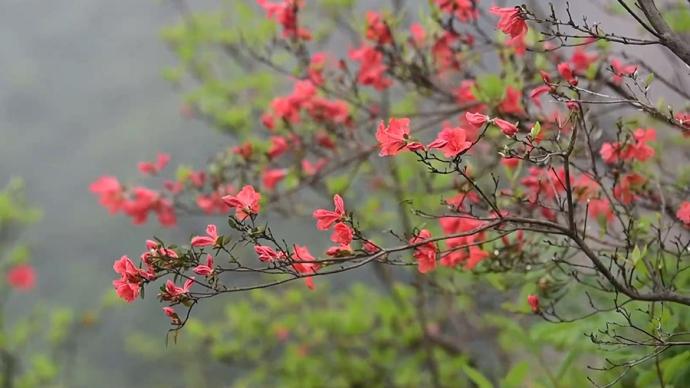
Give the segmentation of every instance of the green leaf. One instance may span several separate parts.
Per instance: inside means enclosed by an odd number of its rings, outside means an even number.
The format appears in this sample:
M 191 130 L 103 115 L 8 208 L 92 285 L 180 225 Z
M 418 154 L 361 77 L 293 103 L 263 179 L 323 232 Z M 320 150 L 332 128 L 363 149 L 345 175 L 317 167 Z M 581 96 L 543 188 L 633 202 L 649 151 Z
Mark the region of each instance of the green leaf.
M 473 368 L 468 365 L 463 365 L 462 367 L 463 371 L 473 383 L 474 383 L 480 388 L 493 388 L 492 383 L 481 373 L 477 370 Z
M 523 386 L 523 383 L 529 371 L 530 366 L 527 361 L 521 361 L 513 366 L 508 373 L 501 382 L 501 388 L 518 388 Z
M 539 121 L 536 121 L 532 128 L 531 127 L 530 135 L 533 139 L 537 137 L 538 137 L 541 131 L 541 125 Z

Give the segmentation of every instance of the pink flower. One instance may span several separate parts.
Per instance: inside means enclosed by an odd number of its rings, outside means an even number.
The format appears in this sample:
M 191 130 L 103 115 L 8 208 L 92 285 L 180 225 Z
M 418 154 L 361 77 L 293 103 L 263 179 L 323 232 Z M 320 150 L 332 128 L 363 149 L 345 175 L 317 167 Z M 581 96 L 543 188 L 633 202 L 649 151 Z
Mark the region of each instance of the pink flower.
M 149 175 L 156 175 L 166 167 L 169 162 L 171 158 L 169 154 L 165 153 L 158 153 L 156 162 L 149 162 L 147 161 L 138 163 L 138 168 L 141 173 Z
M 104 207 L 112 214 L 113 214 L 120 210 L 124 201 L 123 189 L 117 178 L 110 176 L 103 176 L 91 184 L 89 188 L 91 192 L 92 192 L 99 196 L 99 203 Z
M 437 246 L 432 242 L 428 242 L 416 247 L 412 256 L 418 261 L 418 271 L 421 273 L 427 273 L 431 271 L 435 268 L 436 264 Z M 431 233 L 426 229 L 422 229 L 419 233 L 409 240 L 409 244 L 417 244 L 431 238 Z
M 138 297 L 141 287 L 141 283 L 144 281 L 146 273 L 135 266 L 133 262 L 126 256 L 122 256 L 120 259 L 115 261 L 113 265 L 114 271 L 122 277 L 113 281 L 113 285 L 116 291 L 117 295 L 129 303 Z
M 387 127 L 382 120 L 379 124 L 376 134 L 376 139 L 378 140 L 380 148 L 379 156 L 393 156 L 397 154 L 402 150 L 406 148 L 412 151 L 424 148 L 421 144 L 417 142 L 410 141 L 409 136 L 410 131 L 408 118 L 391 118 Z
M 530 94 L 529 95 L 530 98 L 537 107 L 541 107 L 541 105 L 540 96 L 544 94 L 548 93 L 551 91 L 551 87 L 547 85 L 541 85 L 531 90 Z
M 199 247 L 214 246 L 218 245 L 219 241 L 219 236 L 217 232 L 217 225 L 209 224 L 206 229 L 207 236 L 196 236 L 192 238 L 191 243 L 192 247 Z
M 591 64 L 597 60 L 597 53 L 587 53 L 582 47 L 576 47 L 571 57 L 570 61 L 574 66 L 577 71 L 581 72 L 585 72 L 589 68 Z
M 467 150 L 472 146 L 472 142 L 467 141 L 466 130 L 460 127 L 454 128 L 445 128 L 440 132 L 435 140 L 426 147 L 431 148 L 436 148 L 440 149 L 445 157 L 454 157 Z
M 262 178 L 262 184 L 269 190 L 274 190 L 278 183 L 284 179 L 287 175 L 287 169 L 268 169 L 264 171 Z
M 255 251 L 261 261 L 268 262 L 284 258 L 284 254 L 281 252 L 277 252 L 272 248 L 268 246 L 257 245 L 253 247 Z
M 465 114 L 465 118 L 467 122 L 476 127 L 480 127 L 484 125 L 484 124 L 490 120 L 489 116 L 480 113 L 466 112 Z
M 380 249 L 377 245 L 372 242 L 368 240 L 363 243 L 362 249 L 366 252 L 370 254 L 374 254 L 380 251 Z
M 637 70 L 637 65 L 625 65 L 618 59 L 615 58 L 610 61 L 610 64 L 614 74 L 612 80 L 614 84 L 619 85 L 622 83 L 623 77 L 629 77 L 633 75 Z
M 322 158 L 315 163 L 313 163 L 307 159 L 303 159 L 301 162 L 302 172 L 307 176 L 312 176 L 320 172 L 328 163 L 328 159 Z
M 520 36 L 526 33 L 528 29 L 526 22 L 522 16 L 519 8 L 517 7 L 500 8 L 493 5 L 489 10 L 491 13 L 499 17 L 497 28 L 513 38 Z
M 574 74 L 574 72 L 569 63 L 565 62 L 564 62 L 557 64 L 557 69 L 559 73 L 570 85 L 575 86 L 578 84 L 578 81 Z
M 690 201 L 683 201 L 678 208 L 676 212 L 676 217 L 687 226 L 690 226 Z
M 538 296 L 533 294 L 529 294 L 527 298 L 527 302 L 530 307 L 532 312 L 534 313 L 538 313 L 540 308 L 540 301 Z
M 509 85 L 506 89 L 505 97 L 502 101 L 498 107 L 500 111 L 504 114 L 511 114 L 520 116 L 524 116 L 525 112 L 521 102 L 522 93 L 513 87 Z
M 615 184 L 613 192 L 615 198 L 623 204 L 628 205 L 638 198 L 636 192 L 638 192 L 646 182 L 646 178 L 636 173 L 628 173 L 628 174 L 621 176 L 617 183 Z
M 342 198 L 339 194 L 335 194 L 333 198 L 334 205 L 335 209 L 334 211 L 323 209 L 317 209 L 313 212 L 313 216 L 317 221 L 316 227 L 320 230 L 326 230 L 330 228 L 333 224 L 344 219 L 345 215 L 345 211 L 344 202 Z
M 366 14 L 366 38 L 379 44 L 386 44 L 392 42 L 392 38 L 391 33 L 388 27 L 383 19 L 380 14 L 374 11 L 368 11 Z
M 260 203 L 261 195 L 255 191 L 252 185 L 245 185 L 237 195 L 227 195 L 222 198 L 225 203 L 232 208 L 236 208 L 236 217 L 241 221 L 245 220 L 248 216 L 256 214 L 260 211 Z
M 600 220 L 607 223 L 613 220 L 614 214 L 609 201 L 605 199 L 590 199 L 588 207 L 588 215 L 596 220 Z
M 327 255 L 333 257 L 342 257 L 351 256 L 353 253 L 351 246 L 348 244 L 349 245 L 344 245 L 334 246 L 327 249 L 326 254 Z
M 282 0 L 277 3 L 273 3 L 266 0 L 256 0 L 257 4 L 264 9 L 268 18 L 272 19 L 281 25 L 283 30 L 282 33 L 283 37 L 292 39 L 309 40 L 311 39 L 311 33 L 306 29 L 299 27 L 298 22 L 298 13 L 299 9 L 302 5 L 303 1 L 297 0 Z
M 412 42 L 415 46 L 419 48 L 423 46 L 426 40 L 426 32 L 424 28 L 418 23 L 412 23 L 410 26 L 410 33 Z
M 270 138 L 271 146 L 268 151 L 267 154 L 270 159 L 274 159 L 283 154 L 288 148 L 288 142 L 286 138 L 282 136 L 273 136 Z
M 338 244 L 343 245 L 348 245 L 352 242 L 353 238 L 353 232 L 351 228 L 346 224 L 342 222 L 339 222 L 335 224 L 333 233 L 331 237 L 331 241 Z
M 445 254 L 441 257 L 440 264 L 447 267 L 453 268 L 455 267 L 467 259 L 467 253 L 463 250 L 455 250 Z
M 162 308 L 162 309 L 165 315 L 171 318 L 172 319 L 174 319 L 177 315 L 174 309 L 175 308 L 173 308 L 169 306 L 166 306 Z
M 28 291 L 34 288 L 36 283 L 36 276 L 34 268 L 27 264 L 20 264 L 12 267 L 7 271 L 6 278 L 7 282 L 11 288 L 21 291 Z
M 243 159 L 248 160 L 250 159 L 253 153 L 253 147 L 252 143 L 248 142 L 246 142 L 239 145 L 240 146 L 235 146 L 232 150 L 232 152 L 236 154 L 241 156 Z
M 475 268 L 477 264 L 487 258 L 489 254 L 480 248 L 476 246 L 470 246 L 468 250 L 469 254 L 466 262 L 464 268 L 468 270 L 471 270 Z
M 493 121 L 495 125 L 499 127 L 504 134 L 509 137 L 513 137 L 518 131 L 517 125 L 504 120 L 496 118 Z
M 194 272 L 199 275 L 204 276 L 206 277 L 211 275 L 214 271 L 214 260 L 212 255 L 208 254 L 207 253 L 206 259 L 206 263 L 204 264 L 200 264 L 193 269 Z
M 374 48 L 365 44 L 358 49 L 350 50 L 349 54 L 350 58 L 360 63 L 360 68 L 357 79 L 360 84 L 371 86 L 380 91 L 387 88 L 391 85 L 392 81 L 384 77 L 387 67 L 383 61 L 383 55 Z
M 326 53 L 322 52 L 318 52 L 313 54 L 312 55 L 309 65 L 308 70 L 309 79 L 316 85 L 322 85 L 325 81 L 323 74 L 324 69 L 328 58 Z
M 312 262 L 316 260 L 311 254 L 306 246 L 295 245 L 294 247 L 293 262 L 292 266 L 300 275 L 309 274 L 315 274 L 319 267 L 318 263 Z M 314 289 L 315 287 L 312 276 L 307 276 L 305 279 L 305 283 L 309 289 Z
M 176 286 L 172 280 L 168 279 L 165 284 L 165 293 L 163 296 L 163 300 L 177 300 L 189 293 L 194 282 L 194 278 L 190 278 L 185 281 L 182 287 Z
M 475 0 L 434 0 L 434 3 L 444 12 L 449 13 L 453 13 L 456 18 L 462 22 L 466 22 L 478 19 L 479 11 Z

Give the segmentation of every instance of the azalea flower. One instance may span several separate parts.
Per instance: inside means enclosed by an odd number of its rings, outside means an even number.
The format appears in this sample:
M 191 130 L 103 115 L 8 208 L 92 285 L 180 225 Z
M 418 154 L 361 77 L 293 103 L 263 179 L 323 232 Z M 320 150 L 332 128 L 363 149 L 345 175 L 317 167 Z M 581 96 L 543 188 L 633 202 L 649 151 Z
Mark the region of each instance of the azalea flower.
M 540 308 L 540 301 L 538 296 L 533 294 L 529 294 L 527 298 L 527 302 L 530 307 L 532 312 L 534 313 L 538 313 Z
M 378 140 L 380 148 L 379 156 L 393 156 L 398 154 L 401 150 L 406 149 L 413 151 L 423 148 L 421 144 L 417 142 L 410 141 L 409 136 L 410 131 L 408 118 L 391 118 L 387 127 L 382 120 L 379 124 L 376 134 L 376 139 Z
M 430 242 L 417 246 L 414 250 L 413 257 L 418 261 L 418 271 L 421 273 L 427 273 L 433 270 L 436 266 L 437 245 L 432 242 Z M 423 229 L 409 240 L 409 244 L 416 244 L 429 239 L 432 237 L 431 233 L 427 229 Z
M 138 167 L 140 172 L 146 175 L 156 175 L 165 168 L 171 159 L 170 155 L 166 153 L 159 153 L 155 162 L 146 161 L 144 162 L 139 162 Z
M 122 186 L 119 182 L 117 178 L 110 176 L 104 176 L 93 182 L 89 187 L 90 191 L 99 196 L 99 203 L 104 207 L 112 214 L 113 214 L 120 210 L 124 202 L 124 191 Z
M 192 238 L 191 243 L 192 247 L 197 247 L 216 246 L 221 241 L 218 234 L 216 225 L 208 224 L 206 230 L 207 236 L 196 236 Z
M 366 22 L 366 38 L 379 44 L 386 44 L 392 42 L 392 38 L 390 30 L 383 19 L 380 14 L 374 11 L 368 11 L 365 18 Z
M 513 137 L 518 131 L 516 124 L 514 124 L 502 119 L 495 118 L 493 121 L 494 124 L 499 127 L 504 134 L 509 137 Z
M 472 142 L 467 141 L 466 130 L 460 127 L 454 128 L 445 128 L 439 133 L 437 138 L 431 143 L 427 147 L 431 149 L 434 148 L 440 149 L 445 157 L 454 157 L 467 150 L 472 146 Z
M 272 248 L 268 246 L 257 245 L 253 247 L 255 251 L 261 261 L 268 262 L 284 258 L 283 252 L 277 252 Z
M 208 254 L 207 253 L 206 259 L 206 263 L 204 264 L 200 264 L 193 269 L 194 272 L 199 275 L 204 276 L 206 277 L 211 275 L 214 271 L 214 260 L 212 255 Z
M 28 291 L 34 288 L 36 283 L 36 276 L 34 268 L 30 265 L 26 264 L 19 264 L 11 267 L 6 274 L 6 280 L 10 287 L 16 290 L 23 291 Z
M 306 246 L 294 245 L 294 251 L 293 258 L 294 260 L 292 266 L 298 273 L 302 275 L 307 274 L 315 274 L 319 267 L 318 263 L 314 263 L 315 259 L 311 254 Z M 312 275 L 305 278 L 305 283 L 309 289 L 313 290 L 315 286 Z
M 324 209 L 317 209 L 313 212 L 313 216 L 317 221 L 316 227 L 320 230 L 326 230 L 330 228 L 333 224 L 344 219 L 346 214 L 345 213 L 345 209 L 344 202 L 342 198 L 339 194 L 334 194 L 333 201 L 335 210 L 333 211 L 328 210 Z
M 588 206 L 588 215 L 593 218 L 606 222 L 610 222 L 613 220 L 614 216 L 613 210 L 610 203 L 607 199 L 590 199 Z
M 353 238 L 353 232 L 351 228 L 346 224 L 342 222 L 339 222 L 335 224 L 333 233 L 331 237 L 331 241 L 338 244 L 343 245 L 348 245 L 352 242 Z
M 467 122 L 476 127 L 480 127 L 490 120 L 489 116 L 480 113 L 472 112 L 466 112 L 465 114 L 465 118 Z
M 678 208 L 676 212 L 676 217 L 687 226 L 690 226 L 690 201 L 683 201 Z
M 230 207 L 236 209 L 236 213 L 235 215 L 241 222 L 251 215 L 259 214 L 260 209 L 260 203 L 261 195 L 255 191 L 254 187 L 250 185 L 245 185 L 237 195 L 227 195 L 222 198 L 225 203 Z
M 509 7 L 503 8 L 492 6 L 489 10 L 491 13 L 499 17 L 497 28 L 513 38 L 519 37 L 527 32 L 528 28 L 526 23 L 518 7 Z
M 278 183 L 284 179 L 287 175 L 287 169 L 268 169 L 264 171 L 262 178 L 262 184 L 269 190 L 274 190 Z

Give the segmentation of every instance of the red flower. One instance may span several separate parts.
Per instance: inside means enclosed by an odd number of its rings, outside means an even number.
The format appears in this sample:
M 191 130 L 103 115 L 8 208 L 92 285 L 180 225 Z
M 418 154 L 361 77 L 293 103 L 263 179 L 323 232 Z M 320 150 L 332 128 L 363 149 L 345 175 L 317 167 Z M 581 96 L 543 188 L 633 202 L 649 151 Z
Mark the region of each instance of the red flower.
M 138 297 L 141 289 L 141 283 L 143 282 L 147 275 L 144 271 L 136 267 L 132 261 L 126 256 L 122 256 L 118 261 L 117 259 L 113 265 L 114 271 L 122 277 L 113 281 L 113 285 L 116 291 L 117 295 L 129 303 Z
M 380 14 L 374 11 L 368 11 L 366 14 L 366 38 L 379 44 L 386 44 L 392 42 L 392 38 L 390 30 L 383 19 Z
M 265 262 L 268 261 L 268 262 L 276 260 L 282 259 L 286 256 L 281 252 L 277 252 L 272 248 L 268 246 L 257 245 L 253 248 L 259 257 L 260 260 Z
M 521 102 L 522 95 L 520 91 L 509 85 L 506 89 L 505 97 L 499 105 L 498 108 L 503 114 L 511 115 L 524 116 L 525 112 Z
M 156 175 L 166 167 L 169 162 L 171 158 L 169 154 L 163 153 L 158 153 L 156 162 L 151 162 L 147 161 L 143 162 L 139 162 L 138 167 L 139 171 L 147 175 Z
M 614 216 L 613 210 L 609 201 L 605 199 L 590 199 L 588 207 L 588 215 L 596 219 L 607 223 L 613 220 Z
M 618 59 L 615 58 L 610 61 L 610 64 L 614 74 L 612 80 L 614 84 L 621 85 L 623 77 L 628 77 L 633 75 L 637 70 L 637 65 L 625 65 Z
M 353 238 L 353 232 L 351 228 L 346 224 L 342 222 L 339 222 L 335 224 L 333 233 L 331 237 L 331 241 L 338 244 L 343 245 L 348 245 L 352 242 Z
M 294 247 L 293 262 L 292 266 L 300 275 L 307 274 L 315 274 L 319 267 L 318 263 L 312 262 L 316 260 L 309 251 L 307 247 L 303 246 L 295 245 Z M 312 276 L 307 276 L 305 279 L 305 283 L 309 289 L 314 289 L 315 287 Z
M 204 264 L 200 264 L 193 269 L 194 272 L 199 275 L 204 276 L 210 276 L 214 271 L 214 260 L 212 255 L 208 254 L 207 253 L 206 263 Z
M 538 296 L 533 294 L 531 294 L 527 296 L 527 301 L 533 313 L 538 313 L 540 309 L 540 301 Z
M 678 208 L 676 213 L 676 217 L 687 226 L 690 226 L 690 201 L 683 201 Z
M 424 28 L 418 23 L 412 23 L 410 26 L 410 34 L 412 43 L 418 48 L 420 48 L 424 46 L 426 39 L 426 32 Z
M 574 66 L 577 71 L 582 72 L 587 71 L 591 64 L 597 60 L 597 53 L 587 53 L 582 47 L 577 47 L 573 52 L 570 61 Z
M 388 127 L 383 121 L 380 122 L 376 133 L 376 139 L 378 140 L 380 148 L 379 156 L 394 156 L 404 149 L 413 150 L 421 149 L 423 147 L 420 143 L 410 141 L 409 134 L 410 131 L 408 118 L 390 118 Z
M 470 270 L 475 269 L 476 265 L 485 259 L 490 255 L 480 248 L 476 246 L 469 246 L 469 255 L 464 267 L 465 269 Z
M 112 214 L 113 214 L 120 210 L 124 201 L 123 189 L 117 178 L 110 176 L 103 176 L 91 184 L 89 188 L 91 192 L 92 192 L 99 196 L 99 203 L 104 207 Z
M 613 193 L 615 198 L 619 200 L 622 204 L 627 205 L 631 204 L 637 197 L 635 192 L 640 190 L 646 181 L 646 178 L 636 173 L 629 173 L 629 174 L 622 176 L 614 187 Z
M 513 38 L 519 37 L 527 32 L 528 28 L 526 23 L 518 7 L 514 7 L 500 8 L 493 5 L 489 10 L 491 13 L 499 17 L 497 28 Z
M 435 268 L 436 264 L 437 247 L 432 241 L 418 246 L 414 250 L 413 256 L 418 262 L 418 271 L 421 273 L 427 273 L 431 271 Z M 426 229 L 422 229 L 419 233 L 409 240 L 409 244 L 416 244 L 431 238 L 431 233 Z
M 241 221 L 245 220 L 248 216 L 256 214 L 260 211 L 260 203 L 261 195 L 255 191 L 254 187 L 250 185 L 245 185 L 237 195 L 227 195 L 222 198 L 225 203 L 232 208 L 236 208 L 236 212 L 235 216 Z
M 299 0 L 283 0 L 278 3 L 271 3 L 266 0 L 256 0 L 257 4 L 265 10 L 267 17 L 274 20 L 282 26 L 283 30 L 283 37 L 292 39 L 311 40 L 311 33 L 306 29 L 299 27 L 297 14 L 303 2 Z
M 466 112 L 465 114 L 465 118 L 467 122 L 476 127 L 480 127 L 490 120 L 489 116 L 480 113 L 472 112 Z
M 6 278 L 7 282 L 11 288 L 21 291 L 28 291 L 34 288 L 36 283 L 36 276 L 34 268 L 27 264 L 20 264 L 12 267 L 7 271 Z
M 179 287 L 174 284 L 172 280 L 167 280 L 165 284 L 165 292 L 161 295 L 163 300 L 178 300 L 189 293 L 194 282 L 194 277 L 185 281 L 182 287 Z
M 330 228 L 333 224 L 342 220 L 345 216 L 345 209 L 344 202 L 341 196 L 336 193 L 333 198 L 334 205 L 335 209 L 334 211 L 323 209 L 317 209 L 313 212 L 313 216 L 317 221 L 316 227 L 320 230 L 326 230 Z
M 578 84 L 578 81 L 574 74 L 574 72 L 569 63 L 565 62 L 564 62 L 557 64 L 557 69 L 559 73 L 570 85 L 575 86 Z
M 509 137 L 513 137 L 518 131 L 517 125 L 504 120 L 496 118 L 493 121 L 495 125 L 499 127 L 504 134 Z
M 442 11 L 449 13 L 453 13 L 458 20 L 465 22 L 478 19 L 479 11 L 476 5 L 476 1 L 472 0 L 433 0 Z
M 308 69 L 309 79 L 316 85 L 321 85 L 325 82 L 323 74 L 327 58 L 327 54 L 323 52 L 317 52 L 312 55 Z
M 358 82 L 363 85 L 368 85 L 373 87 L 378 90 L 383 90 L 387 88 L 392 84 L 391 80 L 384 77 L 387 68 L 383 61 L 383 55 L 374 48 L 365 44 L 358 49 L 350 50 L 349 54 L 350 58 L 360 63 L 360 69 L 358 75 Z
M 551 87 L 547 85 L 542 85 L 533 89 L 532 89 L 529 95 L 530 98 L 537 107 L 541 107 L 541 105 L 540 96 L 551 91 Z
M 273 136 L 270 138 L 271 146 L 268 150 L 267 155 L 270 159 L 274 159 L 283 154 L 288 148 L 288 142 L 286 138 L 281 136 Z
M 207 236 L 196 236 L 192 238 L 191 243 L 192 247 L 199 247 L 214 246 L 218 244 L 219 240 L 219 236 L 217 232 L 217 225 L 209 224 L 206 229 Z
M 445 157 L 453 157 L 469 149 L 472 145 L 471 141 L 467 141 L 466 130 L 460 127 L 454 128 L 445 128 L 439 133 L 437 138 L 426 147 L 431 148 L 436 148 L 440 149 Z
M 274 190 L 278 183 L 284 179 L 287 175 L 287 169 L 268 169 L 264 171 L 262 178 L 262 184 L 269 190 Z

